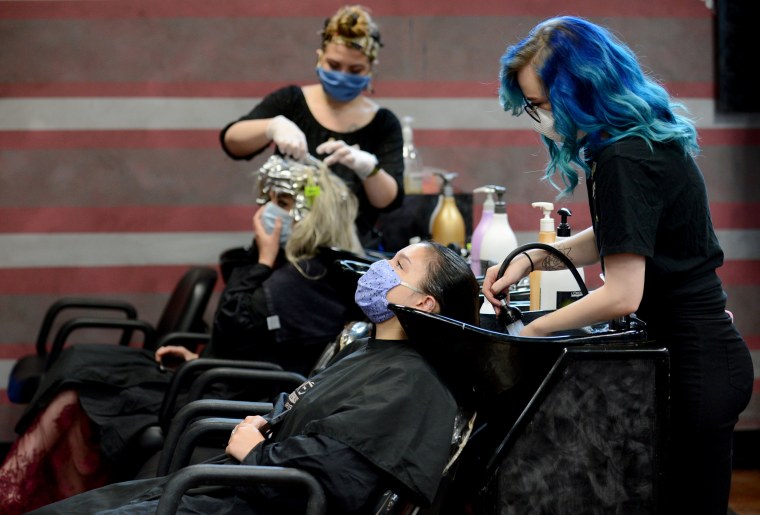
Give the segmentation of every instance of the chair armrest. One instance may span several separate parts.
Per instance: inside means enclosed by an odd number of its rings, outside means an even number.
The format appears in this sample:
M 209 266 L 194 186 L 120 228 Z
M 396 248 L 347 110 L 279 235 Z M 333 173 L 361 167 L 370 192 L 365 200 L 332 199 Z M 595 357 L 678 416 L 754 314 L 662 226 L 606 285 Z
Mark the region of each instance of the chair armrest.
M 101 318 L 76 318 L 66 322 L 57 333 L 50 351 L 47 362 L 47 370 L 61 353 L 70 334 L 79 329 L 87 328 L 110 329 L 118 329 L 131 332 L 135 330 L 144 333 L 143 347 L 148 348 L 155 338 L 155 330 L 152 325 L 147 322 L 141 320 Z
M 194 352 L 199 344 L 209 342 L 211 337 L 210 333 L 180 332 L 173 332 L 165 335 L 157 341 L 156 348 L 168 345 L 178 345 L 183 346 Z
M 279 391 L 292 391 L 308 380 L 300 373 L 278 370 L 249 369 L 225 367 L 216 367 L 203 372 L 191 386 L 188 396 L 188 402 L 200 399 L 208 390 L 211 385 L 219 383 L 224 383 L 228 384 L 245 382 L 246 384 L 276 386 Z
M 167 431 L 157 470 L 157 475 L 167 475 L 176 447 L 183 433 L 190 423 L 198 418 L 214 416 L 237 417 L 238 422 L 248 415 L 263 415 L 273 410 L 273 405 L 269 403 L 207 399 L 203 399 L 188 403 L 179 410 L 173 419 L 171 425 Z
M 323 515 L 326 510 L 326 498 L 322 487 L 312 475 L 305 471 L 293 468 L 240 465 L 217 465 L 201 464 L 186 467 L 171 476 L 165 487 L 157 508 L 156 515 L 163 515 L 174 514 L 178 508 L 181 497 L 187 490 L 196 486 L 207 485 L 211 483 L 229 486 L 244 486 L 264 482 L 276 484 L 291 484 L 301 485 L 306 489 L 308 496 L 306 515 Z
M 172 452 L 166 448 L 170 463 L 168 470 L 164 474 L 162 470 L 157 471 L 157 476 L 159 476 L 171 474 L 184 467 L 188 466 L 194 450 L 204 438 L 208 440 L 210 436 L 221 437 L 227 440 L 230 438 L 232 430 L 241 422 L 242 418 L 232 418 L 210 417 L 192 421 L 188 427 L 181 434 Z M 220 444 L 219 448 L 223 448 Z
M 163 401 L 159 415 L 160 424 L 162 428 L 167 429 L 175 409 L 178 396 L 187 386 L 189 382 L 205 371 L 217 367 L 229 367 L 259 369 L 274 370 L 283 370 L 280 366 L 274 363 L 258 361 L 244 361 L 208 358 L 200 358 L 183 363 L 176 371 L 171 380 Z
M 40 328 L 36 343 L 36 351 L 39 356 L 43 356 L 48 353 L 47 342 L 52 327 L 57 316 L 63 311 L 67 309 L 86 309 L 110 311 L 119 311 L 124 313 L 127 319 L 137 319 L 137 311 L 135 307 L 128 302 L 114 299 L 95 299 L 87 298 L 65 297 L 53 303 L 47 310 Z M 131 333 L 125 333 L 120 344 L 125 345 L 131 337 Z

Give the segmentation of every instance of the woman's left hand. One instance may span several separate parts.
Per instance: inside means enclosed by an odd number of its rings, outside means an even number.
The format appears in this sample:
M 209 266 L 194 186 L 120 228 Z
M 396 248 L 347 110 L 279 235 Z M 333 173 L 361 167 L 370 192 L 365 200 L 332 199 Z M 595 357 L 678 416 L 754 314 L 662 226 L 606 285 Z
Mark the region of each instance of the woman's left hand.
M 265 439 L 260 429 L 266 425 L 267 421 L 262 416 L 248 416 L 232 430 L 228 444 L 225 450 L 226 454 L 242 462 L 245 457 L 248 453 Z
M 331 154 L 323 160 L 325 164 L 329 166 L 336 163 L 340 163 L 350 168 L 363 180 L 367 178 L 373 171 L 378 164 L 378 160 L 376 156 L 370 153 L 361 150 L 356 146 L 351 146 L 341 140 L 332 140 L 320 144 L 316 149 L 317 154 Z
M 164 345 L 157 349 L 154 356 L 156 361 L 160 363 L 165 356 L 171 356 L 176 357 L 185 361 L 190 361 L 198 358 L 199 355 L 182 346 L 168 345 Z

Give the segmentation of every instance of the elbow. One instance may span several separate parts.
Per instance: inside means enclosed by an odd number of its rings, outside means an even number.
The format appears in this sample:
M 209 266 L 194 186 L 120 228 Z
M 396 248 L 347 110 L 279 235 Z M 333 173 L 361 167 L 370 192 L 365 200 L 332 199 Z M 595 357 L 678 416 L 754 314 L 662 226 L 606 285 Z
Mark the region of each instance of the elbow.
M 623 295 L 611 304 L 613 312 L 613 317 L 618 317 L 632 314 L 638 310 L 641 302 L 641 296 L 637 296 L 628 294 L 627 295 Z

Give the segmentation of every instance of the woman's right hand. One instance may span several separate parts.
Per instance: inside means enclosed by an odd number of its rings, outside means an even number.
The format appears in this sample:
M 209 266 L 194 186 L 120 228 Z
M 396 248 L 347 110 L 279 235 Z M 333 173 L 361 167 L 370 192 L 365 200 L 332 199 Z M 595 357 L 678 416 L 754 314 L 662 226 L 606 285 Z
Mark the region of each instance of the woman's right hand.
M 297 160 L 302 160 L 306 155 L 308 147 L 305 134 L 297 125 L 283 115 L 278 115 L 270 120 L 266 130 L 266 136 L 275 143 L 280 152 L 284 155 L 292 157 Z
M 262 220 L 263 209 L 259 208 L 254 215 L 252 221 L 255 241 L 258 252 L 258 262 L 273 268 L 280 250 L 280 235 L 282 228 L 282 219 L 276 217 L 274 228 L 271 234 L 267 232 Z
M 502 305 L 501 300 L 496 297 L 504 294 L 508 303 L 509 295 L 509 289 L 511 285 L 516 284 L 531 271 L 531 264 L 527 257 L 520 255 L 512 260 L 501 278 L 497 279 L 498 274 L 501 264 L 499 264 L 489 267 L 484 277 L 482 291 L 487 300 L 492 304 L 497 315 L 499 314 Z

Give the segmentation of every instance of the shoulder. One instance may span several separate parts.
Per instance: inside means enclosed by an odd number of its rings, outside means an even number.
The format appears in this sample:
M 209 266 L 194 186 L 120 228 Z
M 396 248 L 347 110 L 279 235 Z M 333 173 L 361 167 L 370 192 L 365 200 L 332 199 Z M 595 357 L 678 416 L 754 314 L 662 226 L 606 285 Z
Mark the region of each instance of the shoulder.
M 605 146 L 598 152 L 597 162 L 600 166 L 604 165 L 615 159 L 638 158 L 643 158 L 646 154 L 651 152 L 651 148 L 645 140 L 640 138 L 626 138 L 616 141 Z
M 400 122 L 398 118 L 390 109 L 383 107 L 379 107 L 375 115 L 374 120 L 379 124 L 385 127 L 397 128 L 400 133 L 401 127 Z

